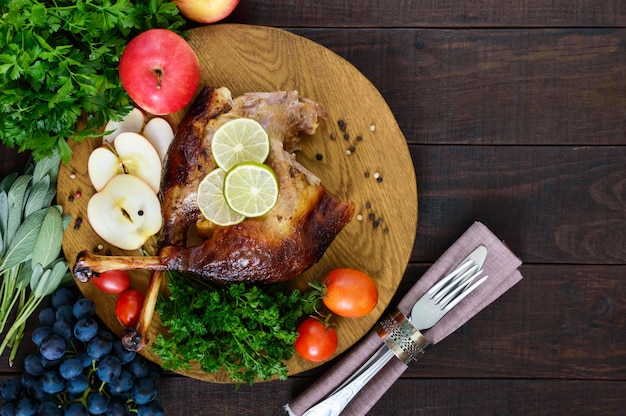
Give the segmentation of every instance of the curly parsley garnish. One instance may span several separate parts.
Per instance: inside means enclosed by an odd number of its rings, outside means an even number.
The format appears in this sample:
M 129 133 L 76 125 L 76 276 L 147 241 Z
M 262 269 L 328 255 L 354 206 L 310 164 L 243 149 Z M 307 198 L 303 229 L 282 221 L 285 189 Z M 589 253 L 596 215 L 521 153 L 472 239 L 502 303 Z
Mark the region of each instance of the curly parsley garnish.
M 157 308 L 163 323 L 168 330 L 168 336 L 159 335 L 150 348 L 163 360 L 163 368 L 167 370 L 190 370 L 192 361 L 197 363 L 204 372 L 226 371 L 234 382 L 252 384 L 257 380 L 266 380 L 276 377 L 284 380 L 287 376 L 287 369 L 284 362 L 293 356 L 297 323 L 303 315 L 312 313 L 316 306 L 316 298 L 312 292 L 288 291 L 282 284 L 264 285 L 237 284 L 208 287 L 192 278 L 176 274 L 170 274 L 168 281 L 170 297 L 157 303 Z
M 0 140 L 9 147 L 16 147 L 21 151 L 30 150 L 36 160 L 49 155 L 56 149 L 65 163 L 72 155 L 67 139 L 80 140 L 98 135 L 98 130 L 110 119 L 119 120 L 130 111 L 131 101 L 119 83 L 118 68 L 119 59 L 127 43 L 140 32 L 153 28 L 180 29 L 187 23 L 179 13 L 175 2 L 167 0 L 0 0 L 0 110 Z M 79 118 L 87 124 L 77 132 Z

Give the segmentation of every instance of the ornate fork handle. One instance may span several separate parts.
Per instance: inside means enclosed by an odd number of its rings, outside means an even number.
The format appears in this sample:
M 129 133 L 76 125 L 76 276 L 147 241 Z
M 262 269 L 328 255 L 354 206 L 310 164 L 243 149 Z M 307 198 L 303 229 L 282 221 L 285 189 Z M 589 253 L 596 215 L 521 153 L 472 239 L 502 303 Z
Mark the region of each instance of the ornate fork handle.
M 423 355 L 429 343 L 401 312 L 396 311 L 396 313 L 387 317 L 381 321 L 377 327 L 377 331 L 385 343 L 359 370 L 328 397 L 306 411 L 302 416 L 335 416 L 340 414 L 365 385 L 395 356 L 407 364 L 416 360 Z
M 358 376 L 353 378 L 324 400 L 318 403 L 306 411 L 302 416 L 334 416 L 339 415 L 365 385 L 394 357 L 394 353 L 389 349 L 384 346 L 378 351 L 384 353 L 375 360 L 368 361 L 369 365 L 364 365 L 364 369 Z

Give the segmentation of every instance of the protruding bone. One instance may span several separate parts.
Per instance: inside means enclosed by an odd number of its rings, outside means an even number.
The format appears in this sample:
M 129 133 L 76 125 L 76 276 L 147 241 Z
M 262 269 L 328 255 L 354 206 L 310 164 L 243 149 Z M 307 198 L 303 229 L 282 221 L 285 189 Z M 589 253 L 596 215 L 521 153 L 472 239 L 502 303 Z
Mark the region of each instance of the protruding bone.
M 136 270 L 140 269 L 147 270 L 165 270 L 166 266 L 158 256 L 110 256 L 96 255 L 88 251 L 83 251 L 78 254 L 73 270 L 74 275 L 76 279 L 82 282 L 87 282 L 91 277 L 96 276 L 103 272 L 113 270 Z
M 146 294 L 142 310 L 135 328 L 127 328 L 122 337 L 122 344 L 128 351 L 139 351 L 149 342 L 148 333 L 151 325 L 156 304 L 158 297 L 159 291 L 164 274 L 160 269 L 151 274 L 150 282 Z

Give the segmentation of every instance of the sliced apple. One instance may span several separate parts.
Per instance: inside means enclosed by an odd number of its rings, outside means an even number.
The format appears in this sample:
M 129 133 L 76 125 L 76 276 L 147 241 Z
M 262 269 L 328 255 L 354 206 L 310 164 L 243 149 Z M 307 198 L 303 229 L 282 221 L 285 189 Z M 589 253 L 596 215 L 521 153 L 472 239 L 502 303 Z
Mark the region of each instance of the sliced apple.
M 88 202 L 87 213 L 88 219 L 95 232 L 108 243 L 125 250 L 134 250 L 140 248 L 148 239 L 159 231 L 162 225 L 161 209 L 159 199 L 150 187 L 142 180 L 132 175 L 122 174 L 112 178 L 101 191 L 93 195 Z
M 88 173 L 91 181 L 96 191 L 100 191 L 116 174 L 128 174 L 138 177 L 148 184 L 156 194 L 159 190 L 162 165 L 161 159 L 153 145 L 142 135 L 130 132 L 123 132 L 118 135 L 112 145 L 104 145 L 94 150 L 90 155 L 88 162 Z
M 90 179 L 96 191 L 100 191 L 105 186 L 108 181 L 119 173 L 119 161 L 118 157 L 110 147 L 106 146 L 95 148 L 90 155 L 88 162 L 88 171 Z
M 112 143 L 119 134 L 123 132 L 130 132 L 139 133 L 142 131 L 145 121 L 145 115 L 141 110 L 135 107 L 120 121 L 116 121 L 110 120 L 105 127 L 105 132 L 112 131 L 110 133 L 103 135 L 103 144 Z
M 172 127 L 164 118 L 156 117 L 149 120 L 143 129 L 142 135 L 154 146 L 162 161 L 163 161 L 170 144 L 173 140 L 174 134 Z

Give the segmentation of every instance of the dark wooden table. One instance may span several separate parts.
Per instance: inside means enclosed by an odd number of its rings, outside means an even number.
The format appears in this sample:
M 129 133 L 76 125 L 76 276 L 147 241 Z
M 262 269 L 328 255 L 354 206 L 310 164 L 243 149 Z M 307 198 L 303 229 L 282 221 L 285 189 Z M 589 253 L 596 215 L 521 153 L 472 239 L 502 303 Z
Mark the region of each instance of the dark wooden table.
M 611 0 L 415 0 L 323 1 L 301 0 L 243 0 L 228 21 L 280 27 L 320 43 L 347 59 L 372 81 L 389 103 L 409 144 L 419 188 L 419 221 L 413 253 L 399 293 L 409 288 L 441 253 L 475 220 L 483 222 L 523 260 L 523 281 L 434 348 L 402 377 L 371 411 L 374 415 L 623 415 L 626 404 L 626 2 Z M 282 406 L 313 382 L 330 364 L 289 379 L 239 387 L 207 383 L 170 374 L 163 377 L 159 394 L 167 415 L 283 415 Z M 2 175 L 20 168 L 25 158 L 2 148 Z M 20 364 L 10 370 L 4 358 L 0 362 L 1 379 L 21 371 Z

